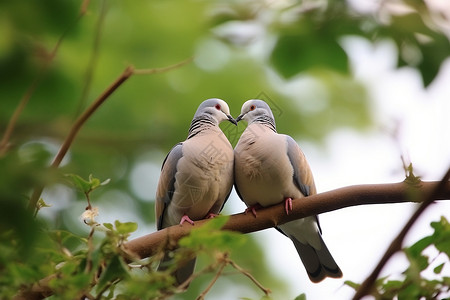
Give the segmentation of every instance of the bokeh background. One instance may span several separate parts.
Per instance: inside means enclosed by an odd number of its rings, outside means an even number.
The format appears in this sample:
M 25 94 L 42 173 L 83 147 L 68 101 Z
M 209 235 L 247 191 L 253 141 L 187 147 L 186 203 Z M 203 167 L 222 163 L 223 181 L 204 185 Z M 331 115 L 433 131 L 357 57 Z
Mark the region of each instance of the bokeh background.
M 138 222 L 139 228 L 132 238 L 155 231 L 154 197 L 161 164 L 166 154 L 174 144 L 185 139 L 193 115 L 199 103 L 208 98 L 221 98 L 228 102 L 233 116 L 238 116 L 242 103 L 251 98 L 265 99 L 273 109 L 279 132 L 292 135 L 303 149 L 314 172 L 319 192 L 354 184 L 398 182 L 405 178 L 404 163 L 413 163 L 415 174 L 426 180 L 439 180 L 450 165 L 450 42 L 450 9 L 446 0 L 414 1 L 410 0 L 362 1 L 164 1 L 150 0 L 128 1 L 101 0 L 93 1 L 0 1 L 0 131 L 2 135 L 19 101 L 34 82 L 38 82 L 9 140 L 9 148 L 0 165 L 1 216 L 17 225 L 22 221 L 18 203 L 25 203 L 35 182 L 46 182 L 43 198 L 51 207 L 40 210 L 39 215 L 51 228 L 67 229 L 85 236 L 90 229 L 79 220 L 87 202 L 60 176 L 48 176 L 41 170 L 50 163 L 77 116 L 115 80 L 129 64 L 141 69 L 165 67 L 193 57 L 192 62 L 168 72 L 149 75 L 134 75 L 115 91 L 82 128 L 59 170 L 61 174 L 74 173 L 86 178 L 91 174 L 103 180 L 110 177 L 111 183 L 94 193 L 91 201 L 100 209 L 99 222 L 128 221 Z M 234 259 L 273 291 L 273 299 L 292 299 L 304 292 L 309 299 L 349 299 L 353 291 L 343 284 L 344 280 L 361 282 L 373 268 L 391 240 L 402 227 L 416 205 L 399 204 L 349 208 L 321 215 L 324 239 L 345 274 L 342 280 L 327 280 L 319 284 L 310 283 L 290 241 L 273 229 L 252 234 L 244 247 L 233 252 Z M 220 279 L 211 292 L 210 299 L 260 298 L 261 292 L 238 275 L 229 275 Z M 450 213 L 450 205 L 442 202 L 433 206 L 414 228 L 407 241 L 409 245 L 431 231 L 428 223 Z M 408 262 L 398 254 L 382 273 L 400 275 Z M 189 299 L 200 293 L 211 278 L 205 277 L 193 282 L 188 293 L 178 297 Z M 245 207 L 233 191 L 223 214 L 242 212 Z M 234 146 L 245 127 L 222 124 L 222 128 Z M 79 15 L 85 5 L 87 13 Z

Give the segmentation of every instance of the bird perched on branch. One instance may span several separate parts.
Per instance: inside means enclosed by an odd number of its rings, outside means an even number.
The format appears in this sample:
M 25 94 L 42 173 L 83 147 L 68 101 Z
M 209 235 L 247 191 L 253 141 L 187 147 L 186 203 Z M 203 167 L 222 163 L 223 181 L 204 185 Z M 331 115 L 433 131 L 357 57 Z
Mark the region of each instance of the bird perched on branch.
M 227 103 L 220 99 L 208 99 L 201 103 L 196 112 L 191 123 L 187 139 L 183 142 L 177 144 L 170 150 L 163 163 L 157 189 L 155 210 L 158 230 L 174 225 L 186 222 L 194 225 L 194 221 L 215 216 L 220 212 L 231 191 L 233 184 L 233 148 L 219 126 L 222 121 L 229 121 L 236 125 L 237 123 L 231 115 Z M 193 272 L 196 259 L 192 259 L 174 272 L 178 284 L 185 282 Z M 169 258 L 167 253 L 160 264 L 159 270 L 166 269 Z
M 241 113 L 236 119 L 236 121 L 244 120 L 249 124 L 241 136 L 234 150 L 235 158 L 234 174 L 235 178 L 235 187 L 238 194 L 248 207 L 246 212 L 250 211 L 256 216 L 256 208 L 261 207 L 267 207 L 284 201 L 287 215 L 292 208 L 292 200 L 316 194 L 316 189 L 312 173 L 304 155 L 297 143 L 289 136 L 277 133 L 274 117 L 268 104 L 261 100 L 248 100 L 242 105 Z M 327 277 L 337 278 L 342 277 L 342 273 L 326 246 L 321 236 L 321 230 L 317 216 L 311 216 L 283 224 L 276 228 L 292 240 L 312 282 L 319 282 Z

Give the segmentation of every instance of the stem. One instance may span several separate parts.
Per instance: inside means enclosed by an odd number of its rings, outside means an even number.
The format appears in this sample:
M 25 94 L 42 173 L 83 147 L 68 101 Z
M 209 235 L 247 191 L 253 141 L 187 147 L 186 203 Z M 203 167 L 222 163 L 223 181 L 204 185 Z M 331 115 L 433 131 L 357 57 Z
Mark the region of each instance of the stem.
M 179 68 L 193 61 L 193 57 L 191 57 L 189 58 L 184 60 L 180 62 L 170 66 L 160 68 L 144 69 L 136 69 L 134 70 L 134 74 L 139 75 L 147 75 L 161 73 L 169 71 L 175 69 Z
M 237 270 L 241 273 L 246 276 L 256 285 L 267 295 L 271 294 L 271 290 L 267 288 L 266 288 L 251 274 L 247 271 L 242 268 L 233 261 L 232 260 L 228 260 L 229 265 L 230 264 Z
M 164 72 L 178 68 L 192 61 L 193 58 L 189 58 L 179 63 L 167 67 L 148 69 L 136 69 L 132 66 L 127 66 L 122 73 L 99 97 L 78 117 L 60 148 L 51 165 L 52 168 L 57 168 L 60 164 L 66 154 L 79 131 L 84 124 L 92 115 L 105 101 L 112 93 L 134 74 L 141 75 L 155 74 Z M 29 209 L 34 211 L 36 208 L 36 204 L 43 191 L 44 187 L 43 185 L 39 185 L 34 190 L 30 199 L 29 205 Z
M 212 287 L 218 279 L 223 271 L 223 270 L 227 264 L 227 261 L 223 261 L 220 266 L 219 269 L 214 277 L 206 288 L 196 299 L 197 300 L 203 300 L 206 295 L 211 289 Z
M 102 0 L 101 4 L 100 13 L 95 28 L 95 35 L 93 43 L 91 57 L 90 55 L 88 66 L 86 71 L 86 75 L 85 82 L 80 99 L 77 111 L 77 116 L 81 112 L 87 101 L 87 99 L 90 89 L 94 72 L 95 64 L 98 58 L 100 41 L 102 26 L 103 25 L 106 13 L 106 0 Z M 82 13 L 86 11 L 82 6 Z
M 92 269 L 93 264 L 92 259 L 92 253 L 94 249 L 93 244 L 93 237 L 95 230 L 95 225 L 92 225 L 91 228 L 88 238 L 88 246 L 87 261 L 85 269 L 85 273 L 89 273 Z
M 134 68 L 132 66 L 128 66 L 123 72 L 84 112 L 78 118 L 75 122 L 66 138 L 60 148 L 51 165 L 52 168 L 57 168 L 60 164 L 67 152 L 79 131 L 84 124 L 89 118 L 119 86 L 129 78 L 133 73 Z M 36 187 L 31 197 L 29 204 L 29 210 L 36 210 L 36 204 L 45 186 L 41 185 Z

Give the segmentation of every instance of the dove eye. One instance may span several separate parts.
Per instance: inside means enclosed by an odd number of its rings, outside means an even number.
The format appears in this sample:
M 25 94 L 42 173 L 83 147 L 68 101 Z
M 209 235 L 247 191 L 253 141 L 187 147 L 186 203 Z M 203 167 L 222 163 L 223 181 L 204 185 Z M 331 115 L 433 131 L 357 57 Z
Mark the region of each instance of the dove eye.
M 221 110 L 221 105 L 220 104 L 216 104 L 215 107 L 217 110 Z
M 251 111 L 255 110 L 256 106 L 255 105 L 251 105 L 250 107 L 250 111 Z

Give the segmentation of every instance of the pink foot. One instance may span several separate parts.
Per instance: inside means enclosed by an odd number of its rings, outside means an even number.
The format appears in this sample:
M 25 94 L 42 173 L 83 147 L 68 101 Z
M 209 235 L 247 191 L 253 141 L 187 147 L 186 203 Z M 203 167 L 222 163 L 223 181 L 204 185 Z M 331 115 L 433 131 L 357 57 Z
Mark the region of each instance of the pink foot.
M 287 215 L 289 214 L 289 210 L 290 211 L 293 209 L 292 198 L 289 197 L 285 199 L 285 210 Z
M 182 225 L 185 222 L 187 222 L 191 224 L 192 225 L 194 225 L 194 221 L 192 221 L 185 213 L 181 219 L 180 223 L 178 224 Z
M 245 209 L 244 213 L 247 214 L 250 210 L 256 219 L 257 213 L 256 215 L 256 210 L 262 208 L 262 206 L 258 203 L 253 205 Z
M 206 219 L 211 219 L 216 217 L 220 214 L 208 213 L 208 216 L 207 214 Z

